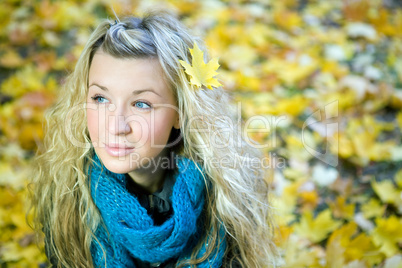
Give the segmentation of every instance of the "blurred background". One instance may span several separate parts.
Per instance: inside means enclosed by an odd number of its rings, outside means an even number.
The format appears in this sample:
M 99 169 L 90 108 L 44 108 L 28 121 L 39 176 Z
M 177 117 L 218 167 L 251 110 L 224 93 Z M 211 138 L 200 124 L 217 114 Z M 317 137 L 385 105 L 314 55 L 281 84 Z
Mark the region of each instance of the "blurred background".
M 276 241 L 282 253 L 285 267 L 402 267 L 402 152 L 401 139 L 402 117 L 402 2 L 398 0 L 305 0 L 205 1 L 171 0 L 167 1 L 91 0 L 77 1 L 1 0 L 0 5 L 0 267 L 46 267 L 46 260 L 42 246 L 36 247 L 33 233 L 26 223 L 25 214 L 27 208 L 26 187 L 31 175 L 30 162 L 36 151 L 41 148 L 43 115 L 46 108 L 52 104 L 66 74 L 71 72 L 91 31 L 104 18 L 115 19 L 112 9 L 118 14 L 139 14 L 150 7 L 167 8 L 179 16 L 186 25 L 205 39 L 212 57 L 220 57 L 219 80 L 233 97 L 233 105 L 244 117 L 246 135 L 261 144 L 266 157 L 265 165 L 272 169 L 273 212 L 278 226 Z

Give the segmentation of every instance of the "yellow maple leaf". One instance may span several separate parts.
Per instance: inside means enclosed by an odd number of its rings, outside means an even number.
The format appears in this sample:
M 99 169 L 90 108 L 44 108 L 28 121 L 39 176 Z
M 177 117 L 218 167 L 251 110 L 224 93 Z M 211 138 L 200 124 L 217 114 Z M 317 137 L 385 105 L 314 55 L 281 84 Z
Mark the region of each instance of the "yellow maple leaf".
M 327 244 L 326 251 L 326 260 L 328 265 L 327 266 L 328 268 L 343 267 L 345 263 L 345 259 L 343 255 L 344 255 L 345 249 L 341 244 L 339 240 L 340 240 L 340 237 L 335 238 L 337 239 L 333 239 L 331 243 Z
M 327 261 L 332 257 L 337 257 L 344 260 L 346 264 L 350 261 L 363 259 L 368 255 L 373 258 L 376 254 L 376 248 L 373 244 L 370 237 L 363 233 L 358 233 L 357 224 L 353 222 L 349 222 L 344 225 L 338 229 L 333 232 L 330 236 L 327 242 Z M 339 246 L 345 250 L 339 255 L 335 250 Z M 367 262 L 371 263 L 374 261 L 367 258 Z M 343 267 L 342 265 L 332 267 Z M 328 256 L 329 253 L 332 256 Z M 332 260 L 336 260 L 336 258 Z
M 371 183 L 372 187 L 376 193 L 384 203 L 389 203 L 393 204 L 398 205 L 402 204 L 401 193 L 395 186 L 392 181 L 386 180 L 379 182 L 374 181 L 376 180 L 372 180 Z
M 372 198 L 368 201 L 361 205 L 361 210 L 365 218 L 370 219 L 368 218 L 376 217 L 380 217 L 384 214 L 385 208 L 385 206 L 381 204 L 381 203 L 379 200 Z
M 294 229 L 296 233 L 308 239 L 313 242 L 319 242 L 326 238 L 328 234 L 335 230 L 341 225 L 342 225 L 341 221 L 337 221 L 332 219 L 330 210 L 327 209 L 318 214 L 317 218 L 313 218 L 313 215 L 311 211 L 306 211 L 302 216 L 300 222 L 294 225 Z
M 394 215 L 392 215 L 388 218 L 376 218 L 376 228 L 372 231 L 371 236 L 374 243 L 378 246 L 380 246 L 380 251 L 388 257 L 392 256 L 398 252 L 398 244 L 402 242 L 402 220 L 398 218 Z
M 314 248 L 307 248 L 304 243 L 295 236 L 291 235 L 287 244 L 285 248 L 286 254 L 284 257 L 284 265 L 280 267 L 287 268 L 310 267 L 319 267 L 317 264 L 318 260 L 318 256 L 320 253 L 318 249 L 313 247 Z
M 365 233 L 363 232 L 364 233 L 359 233 L 357 236 L 350 240 L 350 241 L 347 246 L 345 246 L 346 250 L 345 252 L 345 256 L 347 260 L 352 260 L 363 259 L 370 263 L 370 267 L 373 267 L 373 264 L 378 261 L 379 255 L 379 253 L 377 249 L 372 242 L 371 238 Z
M 295 95 L 295 96 L 288 98 L 281 99 L 276 101 L 277 102 L 273 112 L 277 115 L 287 114 L 292 116 L 296 116 L 300 114 L 308 107 L 309 103 L 307 99 L 301 95 Z
M 349 220 L 353 218 L 355 210 L 355 205 L 353 204 L 347 204 L 346 202 L 346 198 L 342 196 L 338 196 L 335 200 L 329 203 L 329 205 L 335 217 L 340 218 L 349 219 Z
M 205 63 L 203 57 L 203 51 L 199 49 L 199 48 L 195 42 L 193 48 L 189 50 L 192 56 L 192 65 L 184 61 L 180 60 L 181 65 L 185 68 L 185 72 L 191 76 L 190 82 L 201 89 L 202 85 L 203 85 L 212 90 L 212 86 L 217 87 L 222 86 L 214 76 L 218 75 L 216 71 L 219 67 L 218 59 L 216 58 L 211 59 L 208 63 Z

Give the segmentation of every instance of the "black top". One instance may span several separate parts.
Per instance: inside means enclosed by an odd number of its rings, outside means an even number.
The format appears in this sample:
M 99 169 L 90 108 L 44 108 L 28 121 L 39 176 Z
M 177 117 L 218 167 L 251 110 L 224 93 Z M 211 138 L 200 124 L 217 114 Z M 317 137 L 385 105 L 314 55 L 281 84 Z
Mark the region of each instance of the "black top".
M 140 204 L 147 210 L 148 214 L 154 221 L 154 225 L 160 225 L 172 215 L 173 211 L 170 198 L 172 194 L 175 181 L 174 171 L 167 170 L 165 176 L 165 180 L 162 187 L 154 193 L 150 194 L 138 187 L 132 179 L 126 174 L 127 182 L 126 187 L 128 191 L 132 194 L 136 196 Z

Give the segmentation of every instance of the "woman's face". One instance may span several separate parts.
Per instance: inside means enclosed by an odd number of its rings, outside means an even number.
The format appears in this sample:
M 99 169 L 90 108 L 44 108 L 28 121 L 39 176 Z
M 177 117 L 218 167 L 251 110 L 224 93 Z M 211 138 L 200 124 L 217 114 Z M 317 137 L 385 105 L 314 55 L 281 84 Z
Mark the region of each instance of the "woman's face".
M 87 103 L 87 123 L 90 137 L 96 153 L 108 169 L 115 173 L 128 173 L 142 167 L 148 167 L 166 152 L 165 148 L 172 128 L 179 129 L 179 120 L 175 99 L 164 78 L 161 67 L 157 59 L 121 59 L 115 58 L 99 50 L 94 56 L 89 72 Z

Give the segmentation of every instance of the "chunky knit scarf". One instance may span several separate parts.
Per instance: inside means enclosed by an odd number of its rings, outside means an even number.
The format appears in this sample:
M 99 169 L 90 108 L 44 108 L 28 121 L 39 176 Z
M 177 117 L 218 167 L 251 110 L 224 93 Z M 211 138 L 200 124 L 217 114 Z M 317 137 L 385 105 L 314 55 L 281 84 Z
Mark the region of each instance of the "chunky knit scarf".
M 128 192 L 125 187 L 127 177 L 123 174 L 115 174 L 106 169 L 95 154 L 95 165 L 90 168 L 91 195 L 102 216 L 104 224 L 100 224 L 95 233 L 96 238 L 90 246 L 95 267 L 118 267 L 135 267 L 132 260 L 131 256 L 152 263 L 162 263 L 172 258 L 177 258 L 181 260 L 189 259 L 193 248 L 202 235 L 202 223 L 199 219 L 204 205 L 205 185 L 201 174 L 193 161 L 182 156 L 176 158 L 178 171 L 171 198 L 173 210 L 173 215 L 160 226 L 154 225 L 153 220 L 147 213 L 146 209 L 140 205 L 136 197 Z M 224 237 L 224 227 L 220 228 L 219 250 L 215 249 L 208 259 L 196 267 L 221 267 L 226 243 Z M 197 257 L 201 257 L 206 250 L 204 244 Z M 105 251 L 106 261 L 102 249 L 100 243 Z

